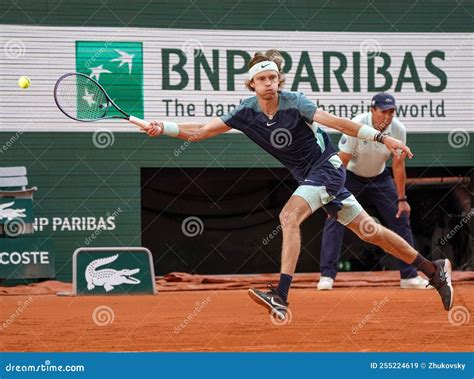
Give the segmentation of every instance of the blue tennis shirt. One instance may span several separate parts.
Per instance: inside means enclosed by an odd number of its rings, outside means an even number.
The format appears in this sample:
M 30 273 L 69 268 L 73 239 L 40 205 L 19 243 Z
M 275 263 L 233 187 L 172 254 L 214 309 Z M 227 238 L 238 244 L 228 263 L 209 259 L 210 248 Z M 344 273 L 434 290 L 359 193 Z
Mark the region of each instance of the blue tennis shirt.
M 317 108 L 304 94 L 294 92 L 282 91 L 278 93 L 279 97 L 278 111 L 271 119 L 261 110 L 256 96 L 246 99 L 235 110 L 220 118 L 227 126 L 242 131 L 245 135 L 278 160 L 289 170 L 297 181 L 301 183 L 307 178 L 314 169 L 326 162 L 328 158 L 336 153 L 335 149 L 326 133 L 313 124 L 313 118 Z

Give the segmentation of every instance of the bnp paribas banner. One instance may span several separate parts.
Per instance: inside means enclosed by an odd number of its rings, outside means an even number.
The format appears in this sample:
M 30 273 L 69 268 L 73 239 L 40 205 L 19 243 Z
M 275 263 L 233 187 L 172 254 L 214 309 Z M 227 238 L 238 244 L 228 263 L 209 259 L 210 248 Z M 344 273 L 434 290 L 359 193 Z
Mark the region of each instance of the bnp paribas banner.
M 456 128 L 474 132 L 472 98 L 474 58 L 472 33 L 368 33 L 214 30 L 126 28 L 76 28 L 3 25 L 0 31 L 5 57 L 2 61 L 1 80 L 5 85 L 0 97 L 9 101 L 0 101 L 1 126 L 6 130 L 71 130 L 71 122 L 57 111 L 52 96 L 52 89 L 57 78 L 65 72 L 80 71 L 99 81 L 107 90 L 116 103 L 131 114 L 147 119 L 204 122 L 211 117 L 221 116 L 236 107 L 243 98 L 253 95 L 244 86 L 247 70 L 246 65 L 255 51 L 277 48 L 283 53 L 287 90 L 303 92 L 320 107 L 334 114 L 347 117 L 366 111 L 374 94 L 381 91 L 392 92 L 398 101 L 397 116 L 404 121 L 409 131 L 446 132 Z M 105 121 L 102 125 L 113 130 L 134 131 L 125 121 Z M 32 85 L 27 91 L 18 89 L 16 82 L 19 73 L 31 77 Z M 23 109 L 35 106 L 35 123 L 24 124 Z M 77 96 L 84 101 L 93 103 L 94 99 L 85 93 Z M 94 130 L 97 125 L 82 125 L 80 130 Z

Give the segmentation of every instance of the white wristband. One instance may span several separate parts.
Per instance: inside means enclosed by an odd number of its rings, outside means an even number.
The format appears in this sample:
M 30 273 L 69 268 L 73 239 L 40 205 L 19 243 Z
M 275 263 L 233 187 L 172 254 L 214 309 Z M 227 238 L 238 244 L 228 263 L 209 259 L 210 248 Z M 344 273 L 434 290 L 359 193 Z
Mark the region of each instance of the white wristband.
M 373 141 L 375 140 L 375 136 L 379 133 L 379 131 L 367 125 L 365 125 L 363 124 L 359 129 L 357 137 L 360 139 L 368 140 L 369 141 Z
M 164 121 L 163 124 L 163 133 L 161 134 L 166 135 L 171 137 L 175 137 L 178 136 L 179 132 L 179 128 L 178 124 L 174 122 L 170 122 Z

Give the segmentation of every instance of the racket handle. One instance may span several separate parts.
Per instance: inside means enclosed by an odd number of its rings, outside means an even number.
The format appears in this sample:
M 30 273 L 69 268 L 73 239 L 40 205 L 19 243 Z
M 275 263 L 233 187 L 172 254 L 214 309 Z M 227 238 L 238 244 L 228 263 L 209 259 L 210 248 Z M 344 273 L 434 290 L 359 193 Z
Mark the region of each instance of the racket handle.
M 139 118 L 133 117 L 135 116 L 130 116 L 129 119 L 130 122 L 140 127 L 145 129 L 149 126 L 149 122 L 146 121 Z

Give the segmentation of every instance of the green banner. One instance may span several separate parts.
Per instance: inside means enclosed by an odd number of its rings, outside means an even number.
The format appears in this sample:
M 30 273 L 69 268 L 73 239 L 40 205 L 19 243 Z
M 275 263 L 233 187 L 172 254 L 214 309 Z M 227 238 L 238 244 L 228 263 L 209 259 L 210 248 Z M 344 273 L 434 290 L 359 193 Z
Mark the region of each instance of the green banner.
M 77 250 L 74 254 L 73 260 L 74 290 L 77 295 L 100 295 L 109 294 L 113 295 L 134 294 L 155 294 L 155 280 L 151 253 L 146 248 L 82 248 Z
M 17 238 L 0 238 L 0 278 L 5 279 L 20 279 L 43 278 L 55 278 L 55 268 L 54 249 L 52 240 L 48 238 L 38 237 L 19 237 Z
M 34 216 L 32 199 L 1 198 L 0 198 L 0 224 L 5 224 L 9 221 L 15 220 L 20 220 L 27 224 L 34 222 Z
M 86 74 L 100 83 L 114 102 L 126 112 L 136 117 L 144 118 L 143 85 L 143 50 L 141 42 L 121 42 L 99 41 L 76 41 L 76 71 Z M 77 102 L 83 102 L 91 107 L 94 103 L 93 95 L 88 93 L 78 94 Z M 111 108 L 106 115 L 121 115 L 119 112 Z M 78 114 L 78 117 L 87 116 Z

